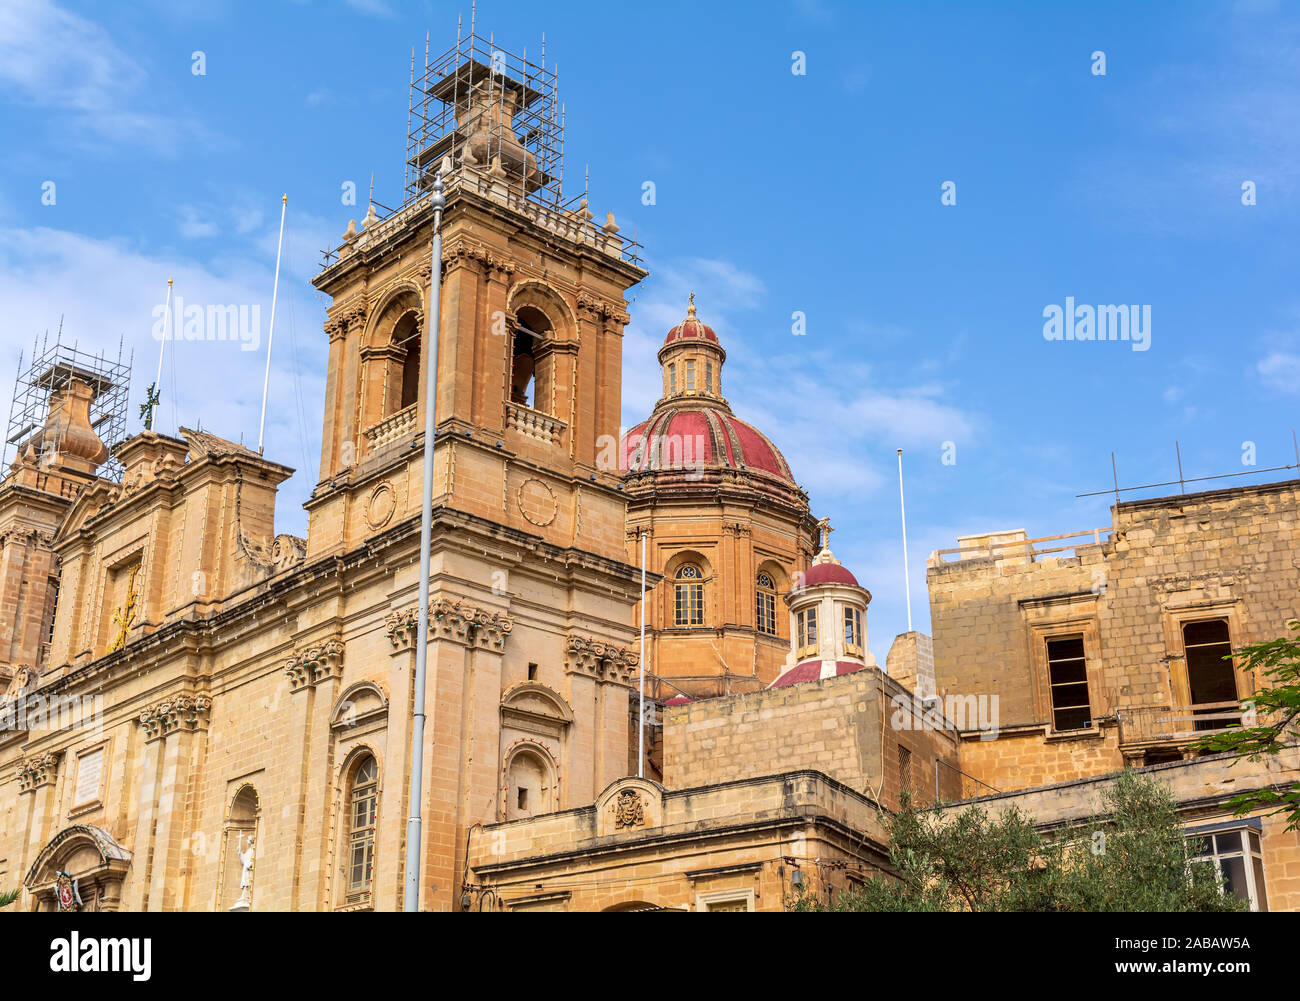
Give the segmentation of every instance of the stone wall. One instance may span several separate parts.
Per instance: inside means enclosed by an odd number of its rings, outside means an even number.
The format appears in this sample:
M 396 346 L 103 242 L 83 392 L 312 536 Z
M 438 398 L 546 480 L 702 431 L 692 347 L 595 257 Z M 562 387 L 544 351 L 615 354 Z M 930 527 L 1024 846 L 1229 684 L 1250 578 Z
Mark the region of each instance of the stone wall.
M 956 766 L 956 733 L 950 728 L 936 730 L 917 725 L 911 694 L 874 667 L 840 677 L 666 708 L 664 715 L 664 785 L 673 790 L 804 769 L 819 771 L 891 809 L 898 805 L 904 766 L 909 770 L 912 790 L 926 802 L 935 799 L 936 760 Z M 959 796 L 956 770 L 940 764 L 937 777 L 941 799 Z

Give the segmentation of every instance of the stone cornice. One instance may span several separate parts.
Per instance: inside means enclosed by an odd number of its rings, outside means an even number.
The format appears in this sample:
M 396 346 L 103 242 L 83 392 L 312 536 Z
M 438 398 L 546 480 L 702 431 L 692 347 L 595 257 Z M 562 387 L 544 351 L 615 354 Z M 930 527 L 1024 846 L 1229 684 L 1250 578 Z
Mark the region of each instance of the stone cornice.
M 429 634 L 431 638 L 447 639 L 470 646 L 502 652 L 514 625 L 514 620 L 504 613 L 485 609 L 457 599 L 439 597 L 430 601 Z M 395 648 L 409 648 L 415 645 L 418 626 L 418 608 L 409 608 L 390 613 L 385 620 L 385 632 Z

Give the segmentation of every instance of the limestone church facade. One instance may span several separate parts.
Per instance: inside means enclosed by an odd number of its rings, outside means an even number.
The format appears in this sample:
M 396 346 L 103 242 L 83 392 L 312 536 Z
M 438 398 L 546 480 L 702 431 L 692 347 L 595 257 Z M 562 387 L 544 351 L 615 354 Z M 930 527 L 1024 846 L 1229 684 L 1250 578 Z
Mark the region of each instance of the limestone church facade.
M 321 478 L 308 501 L 307 539 L 275 534 L 275 490 L 292 470 L 211 433 L 142 431 L 118 447 L 121 483 L 95 475 L 106 454 L 85 416 L 95 390 L 73 371 L 55 371 L 45 437 L 26 441 L 0 491 L 5 618 L 0 688 L 10 705 L 84 707 L 91 724 L 51 728 L 36 712 L 0 733 L 0 883 L 24 887 L 23 907 L 56 908 L 59 873 L 72 873 L 87 909 L 220 910 L 241 904 L 247 846 L 253 846 L 250 904 L 254 909 L 389 909 L 400 908 L 410 747 L 419 530 L 432 214 L 427 196 L 347 234 L 337 256 L 313 282 L 330 299 Z M 629 694 L 637 685 L 636 619 L 641 572 L 628 561 L 621 471 L 597 460 L 604 441 L 618 442 L 626 290 L 644 277 L 612 220 L 595 226 L 588 211 L 560 211 L 520 194 L 526 159 L 474 166 L 472 142 L 447 156 L 433 511 L 431 627 L 424 778 L 423 908 L 448 909 L 456 898 L 469 827 L 588 803 L 629 768 Z M 528 89 L 464 64 L 462 114 L 487 118 L 493 100 L 529 100 Z

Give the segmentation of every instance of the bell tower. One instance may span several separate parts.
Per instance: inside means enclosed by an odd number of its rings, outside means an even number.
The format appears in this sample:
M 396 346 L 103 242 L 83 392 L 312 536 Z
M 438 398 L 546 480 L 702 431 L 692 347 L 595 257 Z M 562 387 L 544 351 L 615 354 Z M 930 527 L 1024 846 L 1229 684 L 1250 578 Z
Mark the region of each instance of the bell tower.
M 385 612 L 392 662 L 382 653 L 366 669 L 386 676 L 395 696 L 391 718 L 407 720 L 414 659 L 426 376 L 432 335 L 438 336 L 428 679 L 421 907 L 434 910 L 460 906 L 466 832 L 475 824 L 589 805 L 610 782 L 628 773 L 629 697 L 636 698 L 635 614 L 640 570 L 626 562 L 626 503 L 617 468 L 625 292 L 648 274 L 611 214 L 598 225 L 583 193 L 563 199 L 563 126 L 554 72 L 472 33 L 413 75 L 405 192 L 402 206 L 393 210 L 372 201 L 359 225 L 353 220 L 313 284 L 331 298 L 325 330 L 329 340 L 320 481 L 309 500 L 308 561 L 332 554 L 356 573 L 352 600 Z M 431 261 L 432 184 L 439 174 L 443 185 L 442 260 Z M 385 789 L 402 790 L 403 753 L 390 754 Z M 440 314 L 435 325 L 428 315 L 433 267 L 441 268 Z
M 616 453 L 619 428 L 623 329 L 628 320 L 624 292 L 645 277 L 634 242 L 623 236 L 611 213 L 598 226 L 583 193 L 565 203 L 561 195 L 563 132 L 554 73 L 472 36 L 430 64 L 413 83 L 405 202 L 392 212 L 372 201 L 359 230 L 353 221 L 314 284 L 333 299 L 325 329 L 330 341 L 320 482 L 310 501 L 309 555 L 349 548 L 418 510 L 418 492 L 384 474 L 419 461 L 423 423 L 432 213 L 428 196 L 434 173 L 440 170 L 445 188 L 435 501 L 548 540 L 617 558 L 624 552 L 617 470 L 598 458 Z

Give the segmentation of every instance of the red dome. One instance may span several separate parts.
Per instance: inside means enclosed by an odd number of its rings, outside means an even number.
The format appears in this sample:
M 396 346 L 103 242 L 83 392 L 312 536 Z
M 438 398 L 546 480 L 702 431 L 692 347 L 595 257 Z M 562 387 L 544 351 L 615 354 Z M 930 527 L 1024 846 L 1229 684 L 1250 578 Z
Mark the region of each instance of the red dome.
M 665 701 L 664 706 L 676 706 L 690 704 L 694 700 L 685 695 L 678 695 Z
M 794 485 L 794 480 L 787 462 L 771 441 L 754 427 L 736 418 L 727 411 L 701 403 L 661 410 L 627 433 L 622 442 L 622 468 L 628 473 L 661 470 L 726 467 L 770 474 Z
M 785 687 L 796 684 L 821 679 L 822 660 L 811 660 L 800 663 L 779 677 L 768 686 L 770 688 Z M 850 661 L 836 661 L 836 677 L 865 670 L 865 664 Z
M 714 330 L 697 319 L 693 292 L 689 298 L 689 304 L 686 318 L 668 331 L 664 344 L 665 347 L 680 340 L 700 339 L 719 345 L 719 340 Z
M 860 587 L 859 583 L 851 572 L 841 564 L 832 562 L 813 563 L 802 576 L 802 586 L 806 587 L 825 584 L 841 584 L 856 587 Z
M 682 339 L 701 338 L 715 344 L 719 343 L 716 333 L 710 326 L 692 317 L 689 317 L 670 329 L 665 339 L 665 345 L 670 344 Z

